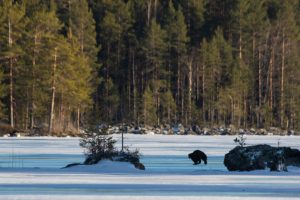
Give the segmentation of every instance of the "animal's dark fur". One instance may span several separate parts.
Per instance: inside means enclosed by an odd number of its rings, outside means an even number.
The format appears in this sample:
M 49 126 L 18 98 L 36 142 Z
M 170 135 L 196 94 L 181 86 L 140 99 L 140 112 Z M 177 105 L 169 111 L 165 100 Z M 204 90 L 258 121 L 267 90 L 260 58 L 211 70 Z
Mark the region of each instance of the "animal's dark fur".
M 205 165 L 207 164 L 207 157 L 205 153 L 199 150 L 195 150 L 194 152 L 189 154 L 188 156 L 194 163 L 194 165 L 200 164 L 201 162 L 201 160 L 203 160 Z

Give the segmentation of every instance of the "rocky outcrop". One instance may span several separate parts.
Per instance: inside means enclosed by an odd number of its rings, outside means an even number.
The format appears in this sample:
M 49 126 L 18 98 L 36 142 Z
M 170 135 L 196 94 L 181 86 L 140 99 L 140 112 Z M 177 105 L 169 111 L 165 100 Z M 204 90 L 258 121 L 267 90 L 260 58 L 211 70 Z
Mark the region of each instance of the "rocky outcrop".
M 293 149 L 289 147 L 272 147 L 268 145 L 256 145 L 254 146 L 242 147 L 238 146 L 233 149 L 225 155 L 224 161 L 224 165 L 226 166 L 229 171 L 246 171 L 259 170 L 268 168 L 272 171 L 285 171 L 287 166 L 291 165 L 300 167 L 300 151 L 297 149 Z

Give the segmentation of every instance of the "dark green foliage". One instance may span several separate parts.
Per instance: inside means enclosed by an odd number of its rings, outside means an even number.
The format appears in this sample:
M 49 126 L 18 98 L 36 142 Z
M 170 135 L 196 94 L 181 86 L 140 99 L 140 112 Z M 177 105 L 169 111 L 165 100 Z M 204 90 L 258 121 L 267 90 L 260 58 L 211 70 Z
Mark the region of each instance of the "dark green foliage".
M 140 162 L 140 154 L 138 149 L 133 150 L 133 151 L 131 150 L 127 147 L 125 147 L 123 151 L 119 152 L 118 159 L 117 157 L 116 161 L 127 162 L 129 162 L 133 164 L 136 164 Z
M 91 128 L 84 133 L 79 145 L 85 149 L 86 159 L 84 163 L 85 164 L 95 164 L 102 159 L 111 159 L 119 153 L 116 150 L 114 144 L 117 142 L 112 138 L 113 137 L 108 135 L 106 127 L 99 129 L 95 128 Z
M 104 122 L 111 123 L 124 121 L 148 125 L 161 125 L 181 123 L 187 126 L 195 124 L 206 126 L 220 125 L 242 127 L 267 127 L 276 126 L 285 129 L 300 129 L 300 84 L 299 56 L 300 48 L 300 2 L 296 0 L 283 1 L 279 0 L 88 0 L 21 0 L 17 1 L 1 0 L 0 7 L 0 118 L 11 121 L 19 128 L 30 129 L 49 121 L 53 117 L 53 132 L 79 131 L 80 127 L 88 121 L 93 123 Z
M 129 162 L 135 165 L 136 168 L 143 166 L 140 162 L 140 154 L 137 149 L 132 151 L 128 147 L 124 147 L 124 150 L 118 151 L 115 147 L 116 140 L 114 140 L 112 136 L 108 134 L 108 127 L 104 126 L 100 128 L 95 127 L 87 129 L 80 140 L 80 146 L 84 148 L 86 157 L 84 164 L 88 165 L 95 164 L 104 159 L 106 159 L 123 162 Z

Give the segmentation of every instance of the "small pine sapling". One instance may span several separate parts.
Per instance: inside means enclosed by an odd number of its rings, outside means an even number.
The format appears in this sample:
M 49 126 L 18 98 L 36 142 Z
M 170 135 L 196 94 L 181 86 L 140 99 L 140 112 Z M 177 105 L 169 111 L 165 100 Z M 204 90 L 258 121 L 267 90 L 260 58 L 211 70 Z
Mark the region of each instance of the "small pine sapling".
M 101 159 L 111 159 L 118 154 L 117 150 L 115 149 L 115 145 L 116 141 L 110 136 L 108 134 L 107 127 L 104 127 L 99 129 L 93 128 L 89 128 L 85 133 L 80 141 L 80 146 L 84 148 L 86 150 L 85 153 L 86 157 L 85 164 L 94 164 L 98 163 Z
M 132 151 L 126 146 L 119 152 L 115 147 L 116 140 L 112 139 L 114 138 L 108 134 L 108 127 L 101 127 L 100 129 L 94 128 L 90 128 L 86 130 L 80 142 L 80 146 L 84 148 L 86 157 L 84 164 L 88 165 L 97 164 L 100 160 L 104 159 L 108 159 L 114 161 L 129 162 L 133 164 L 136 168 L 145 170 L 144 164 L 140 163 L 140 154 L 138 149 Z
M 246 140 L 247 138 L 243 135 L 239 135 L 238 137 L 234 139 L 234 142 L 240 146 L 240 147 L 244 147 L 246 144 Z

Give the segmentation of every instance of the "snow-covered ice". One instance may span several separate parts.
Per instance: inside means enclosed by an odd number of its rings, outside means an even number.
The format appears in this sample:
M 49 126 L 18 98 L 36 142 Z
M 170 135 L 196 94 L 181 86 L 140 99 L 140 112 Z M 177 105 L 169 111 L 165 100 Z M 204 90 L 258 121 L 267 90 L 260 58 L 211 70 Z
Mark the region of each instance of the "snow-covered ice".
M 38 200 L 43 199 L 124 199 L 141 199 L 145 200 L 152 199 L 158 200 L 163 199 L 209 199 L 223 199 L 227 200 L 242 199 L 300 199 L 300 169 L 296 167 L 288 167 L 289 172 L 270 172 L 266 170 L 251 172 L 228 172 L 223 164 L 224 155 L 235 146 L 233 140 L 235 136 L 192 136 L 142 135 L 135 135 L 125 134 L 125 144 L 132 148 L 138 148 L 142 154 L 141 162 L 145 164 L 146 171 L 137 170 L 130 164 L 105 161 L 95 166 L 79 166 L 61 170 L 66 164 L 84 161 L 83 149 L 78 146 L 78 138 L 0 138 L 0 199 L 34 199 Z M 264 143 L 277 146 L 280 139 L 280 146 L 290 146 L 294 148 L 300 148 L 300 137 L 292 136 L 248 136 L 246 141 L 248 145 Z M 186 155 L 196 149 L 200 149 L 208 155 L 208 165 L 193 165 Z M 120 135 L 113 135 L 118 141 L 117 145 L 121 147 Z

